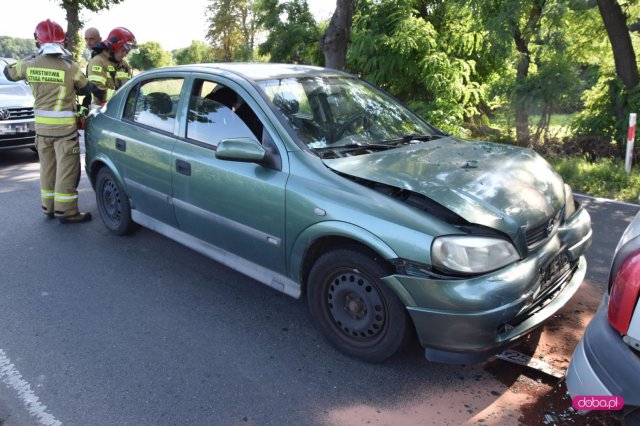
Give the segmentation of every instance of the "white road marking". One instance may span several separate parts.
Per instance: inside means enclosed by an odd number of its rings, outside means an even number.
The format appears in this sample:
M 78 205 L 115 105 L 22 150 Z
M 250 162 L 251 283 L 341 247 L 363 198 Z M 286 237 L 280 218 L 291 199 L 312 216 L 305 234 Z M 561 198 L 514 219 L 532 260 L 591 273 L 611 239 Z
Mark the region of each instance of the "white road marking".
M 4 351 L 0 348 L 0 379 L 11 389 L 17 392 L 19 398 L 23 403 L 31 416 L 35 417 L 39 424 L 47 426 L 59 426 L 63 424 L 47 411 L 46 406 L 41 403 L 39 399 L 31 389 L 30 384 L 23 379 L 20 373 L 15 366 L 6 355 Z

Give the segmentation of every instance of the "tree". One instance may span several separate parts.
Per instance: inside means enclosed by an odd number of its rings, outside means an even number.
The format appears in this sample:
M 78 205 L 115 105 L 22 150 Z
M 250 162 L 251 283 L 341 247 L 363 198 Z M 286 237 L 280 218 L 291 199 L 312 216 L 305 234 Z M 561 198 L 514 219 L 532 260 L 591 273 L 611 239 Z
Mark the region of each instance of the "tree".
M 216 52 L 217 59 L 227 62 L 238 59 L 247 60 L 253 59 L 254 41 L 257 30 L 253 0 L 211 0 L 207 9 L 208 15 L 209 28 L 206 37 L 214 48 Z
M 147 42 L 139 46 L 139 51 L 130 57 L 130 63 L 133 68 L 137 68 L 143 70 L 147 70 L 172 65 L 172 57 L 170 53 L 162 49 L 161 45 L 157 42 Z
M 638 69 L 633 46 L 631 40 L 629 27 L 627 25 L 627 19 L 620 5 L 616 0 L 597 0 L 598 7 L 603 20 L 606 31 L 611 44 L 617 73 L 627 89 L 633 89 L 638 85 L 639 81 Z
M 319 30 L 306 0 L 292 0 L 288 2 L 282 3 L 277 0 L 260 0 L 256 6 L 259 25 L 269 31 L 267 38 L 259 47 L 259 53 L 263 55 L 270 55 L 270 62 L 284 62 L 310 64 L 321 64 L 321 56 L 318 43 L 319 35 Z
M 67 22 L 66 39 L 67 48 L 73 55 L 76 61 L 80 59 L 81 55 L 80 46 L 82 45 L 81 41 L 81 37 L 79 33 L 84 23 L 80 19 L 80 12 L 85 9 L 95 12 L 110 8 L 110 6 L 120 3 L 125 0 L 56 0 L 60 6 L 65 10 Z
M 354 10 L 356 5 L 356 0 L 337 0 L 335 10 L 328 27 L 323 35 L 320 39 L 320 47 L 324 55 L 326 67 L 342 70 L 346 68 L 347 53 L 353 19 Z
M 17 58 L 15 59 L 23 58 L 33 53 L 36 48 L 34 40 L 32 39 L 14 38 L 6 36 L 0 36 L 0 57 Z
M 468 9 L 462 8 L 454 2 L 433 1 L 397 0 L 382 2 L 375 0 L 360 0 L 355 12 L 347 63 L 349 70 L 380 86 L 407 103 L 436 125 L 451 133 L 460 134 L 464 119 L 476 115 L 483 89 L 477 78 L 476 68 L 477 58 L 483 57 L 482 34 L 473 30 L 474 14 Z
M 175 61 L 177 65 L 188 64 L 203 63 L 214 62 L 215 60 L 214 54 L 211 48 L 203 42 L 194 40 L 189 47 L 178 50 L 175 55 Z

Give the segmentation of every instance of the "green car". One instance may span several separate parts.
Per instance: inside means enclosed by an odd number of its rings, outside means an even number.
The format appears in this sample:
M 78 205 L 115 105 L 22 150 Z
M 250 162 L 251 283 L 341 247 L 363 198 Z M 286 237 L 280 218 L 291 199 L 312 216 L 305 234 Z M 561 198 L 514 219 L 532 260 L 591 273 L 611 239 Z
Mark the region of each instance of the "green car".
M 417 337 L 430 361 L 464 363 L 480 362 L 523 337 L 562 307 L 578 289 L 586 273 L 584 254 L 592 238 L 590 216 L 547 162 L 531 150 L 506 145 L 461 140 L 439 131 L 381 90 L 349 74 L 317 67 L 273 64 L 203 64 L 159 69 L 141 73 L 126 84 L 101 110 L 93 112 L 86 125 L 86 169 L 96 193 L 98 211 L 106 227 L 115 234 L 127 234 L 140 224 L 297 299 L 305 295 L 314 322 L 327 339 L 343 353 L 368 361 L 382 361 L 400 350 L 411 339 Z

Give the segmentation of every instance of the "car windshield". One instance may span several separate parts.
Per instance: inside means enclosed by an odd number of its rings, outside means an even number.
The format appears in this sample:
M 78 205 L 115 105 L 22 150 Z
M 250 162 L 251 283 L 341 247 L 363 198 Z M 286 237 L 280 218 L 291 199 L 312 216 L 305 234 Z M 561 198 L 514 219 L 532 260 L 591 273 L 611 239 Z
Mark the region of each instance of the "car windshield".
M 302 76 L 300 77 L 264 80 L 258 82 L 272 102 L 285 116 L 300 140 L 310 148 L 318 152 L 333 150 L 353 150 L 359 147 L 377 147 L 381 149 L 388 149 L 400 143 L 409 143 L 414 140 L 425 140 L 440 135 L 437 131 L 389 96 L 356 78 L 345 76 Z

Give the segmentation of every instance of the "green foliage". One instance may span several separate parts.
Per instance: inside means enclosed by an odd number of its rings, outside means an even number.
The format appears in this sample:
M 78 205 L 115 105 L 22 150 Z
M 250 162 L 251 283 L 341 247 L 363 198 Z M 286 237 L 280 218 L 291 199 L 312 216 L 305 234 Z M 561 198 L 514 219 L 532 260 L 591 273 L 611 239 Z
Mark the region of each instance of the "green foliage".
M 209 26 L 207 37 L 214 49 L 215 57 L 217 61 L 253 60 L 254 41 L 258 28 L 255 16 L 253 0 L 211 0 L 207 9 Z
M 581 158 L 561 159 L 556 158 L 550 160 L 556 170 L 572 188 L 574 192 L 583 193 L 599 197 L 603 197 L 637 203 L 640 192 L 640 167 L 633 168 L 631 174 L 627 175 L 622 162 L 609 159 L 601 159 L 594 163 Z
M 163 49 L 159 43 L 151 41 L 143 44 L 139 46 L 139 51 L 131 55 L 129 61 L 133 68 L 138 68 L 142 70 L 147 70 L 172 65 L 173 60 L 171 54 Z
M 215 58 L 213 50 L 203 42 L 194 40 L 189 47 L 177 50 L 174 55 L 175 62 L 179 65 L 187 64 L 206 63 L 214 62 Z
M 483 97 L 483 88 L 476 72 L 477 57 L 481 55 L 483 33 L 472 29 L 473 15 L 471 9 L 459 7 L 455 2 L 396 0 L 381 2 L 366 0 L 359 2 L 355 15 L 348 58 L 348 69 L 375 83 L 406 102 L 434 124 L 454 134 L 461 134 L 463 120 L 477 113 L 477 106 Z
M 306 0 L 292 0 L 282 4 L 277 0 L 259 0 L 256 5 L 259 25 L 270 30 L 266 39 L 259 47 L 259 54 L 264 55 L 269 55 L 271 62 L 282 62 L 308 64 L 323 64 L 323 56 L 318 43 L 320 31 L 310 11 Z
M 6 57 L 18 59 L 26 57 L 35 52 L 36 48 L 34 40 L 32 39 L 14 38 L 6 36 L 0 36 L 0 57 Z
M 58 0 L 58 2 L 62 8 L 66 9 L 70 7 L 75 8 L 79 10 L 84 8 L 89 10 L 93 12 L 98 12 L 104 9 L 109 9 L 113 5 L 118 4 L 125 0 Z
M 610 74 L 601 76 L 596 85 L 584 92 L 583 99 L 585 108 L 577 114 L 571 125 L 571 130 L 578 136 L 595 136 L 607 140 L 614 140 L 616 137 L 616 129 L 615 102 L 616 94 L 621 92 L 622 86 L 620 80 L 614 75 Z

